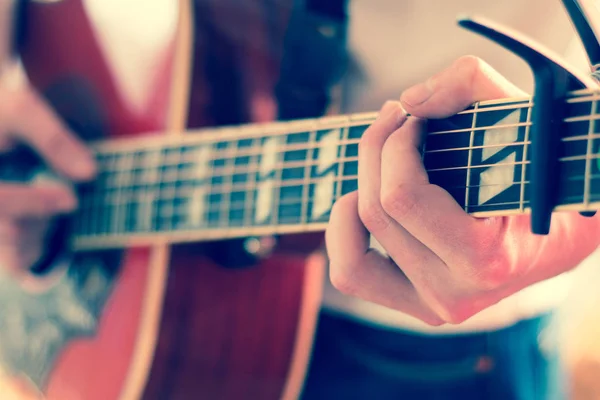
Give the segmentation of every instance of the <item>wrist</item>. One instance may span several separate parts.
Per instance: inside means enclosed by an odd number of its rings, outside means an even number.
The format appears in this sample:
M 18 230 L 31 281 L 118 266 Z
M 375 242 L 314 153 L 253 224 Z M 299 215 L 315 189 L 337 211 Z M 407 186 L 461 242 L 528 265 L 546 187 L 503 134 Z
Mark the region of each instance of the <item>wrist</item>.
M 540 247 L 535 261 L 532 266 L 534 270 L 539 271 L 543 275 L 553 276 L 574 269 L 600 245 L 600 214 L 593 217 L 583 217 L 577 212 L 557 212 L 553 217 L 550 235 L 540 237 Z

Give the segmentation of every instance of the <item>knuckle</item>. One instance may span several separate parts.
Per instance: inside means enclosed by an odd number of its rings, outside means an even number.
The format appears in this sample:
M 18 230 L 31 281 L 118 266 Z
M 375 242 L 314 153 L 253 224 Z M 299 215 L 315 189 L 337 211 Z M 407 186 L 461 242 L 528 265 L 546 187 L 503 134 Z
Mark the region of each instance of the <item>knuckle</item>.
M 55 155 L 59 155 L 65 152 L 66 146 L 65 136 L 62 131 L 58 129 L 54 129 L 44 133 L 40 139 L 40 144 L 43 150 L 49 154 Z
M 378 205 L 375 201 L 370 204 L 359 203 L 359 216 L 361 220 L 367 229 L 371 232 L 376 232 L 384 230 L 388 227 L 390 222 L 388 217 L 383 209 L 379 203 Z
M 377 138 L 373 133 L 374 128 L 373 125 L 366 129 L 358 144 L 358 149 L 359 155 L 364 153 L 371 149 L 379 147 L 379 142 Z
M 501 252 L 496 251 L 492 252 L 488 254 L 479 256 L 477 262 L 473 264 L 471 268 L 474 272 L 472 274 L 473 282 L 477 288 L 484 290 L 489 290 L 496 289 L 515 278 L 516 272 L 512 267 L 510 262 L 507 256 Z
M 417 200 L 414 194 L 407 185 L 399 185 L 389 188 L 382 188 L 382 206 L 385 213 L 393 217 L 397 221 L 401 221 L 407 216 L 414 212 L 417 204 Z
M 332 264 L 330 267 L 330 271 L 329 273 L 332 286 L 342 293 L 351 296 L 356 295 L 358 290 L 358 283 L 354 273 L 350 272 L 353 270 L 351 267 Z
M 515 279 L 520 273 L 518 269 L 514 267 L 510 253 L 498 240 L 491 240 L 486 243 L 480 244 L 474 254 L 469 261 L 466 269 L 468 272 L 468 278 L 474 287 L 481 290 L 491 290 L 496 289 Z

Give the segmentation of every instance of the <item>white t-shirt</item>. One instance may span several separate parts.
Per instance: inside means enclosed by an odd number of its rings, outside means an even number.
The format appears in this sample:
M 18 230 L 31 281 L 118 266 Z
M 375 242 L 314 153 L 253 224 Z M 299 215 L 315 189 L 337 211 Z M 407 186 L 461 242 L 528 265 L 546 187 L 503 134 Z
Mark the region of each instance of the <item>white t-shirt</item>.
M 537 0 L 350 0 L 350 47 L 357 59 L 360 73 L 351 73 L 346 77 L 352 100 L 347 105 L 346 112 L 372 111 L 378 109 L 385 100 L 398 98 L 401 91 L 441 70 L 462 54 L 471 54 L 480 56 L 523 89 L 530 91 L 532 86 L 531 74 L 526 65 L 515 56 L 491 42 L 459 28 L 456 23 L 457 13 L 480 14 L 510 26 L 535 38 L 558 53 L 568 54 L 581 66 L 586 66 L 581 46 L 573 41 L 573 30 L 559 1 Z M 131 104 L 141 104 L 150 87 L 153 71 L 148 69 L 149 62 L 168 42 L 176 27 L 177 13 L 175 0 L 84 0 L 84 4 L 97 30 L 98 38 L 119 82 L 126 90 Z M 459 326 L 432 328 L 409 316 L 353 298 L 342 295 L 327 282 L 323 306 L 369 322 L 419 331 L 439 333 L 499 328 L 523 318 L 541 313 L 559 304 L 569 288 L 568 276 L 562 276 L 527 289 L 501 302 Z M 135 48 L 135 56 L 131 56 L 131 48 Z

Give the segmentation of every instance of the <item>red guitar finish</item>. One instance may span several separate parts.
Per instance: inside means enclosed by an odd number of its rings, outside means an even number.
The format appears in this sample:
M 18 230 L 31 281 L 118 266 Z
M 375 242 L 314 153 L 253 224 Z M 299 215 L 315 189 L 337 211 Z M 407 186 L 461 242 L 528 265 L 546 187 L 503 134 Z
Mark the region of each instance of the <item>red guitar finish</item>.
M 106 303 L 100 310 L 97 326 L 93 334 L 70 337 L 57 351 L 46 380 L 29 385 L 51 400 L 172 399 L 258 399 L 296 398 L 300 390 L 311 347 L 323 276 L 323 259 L 319 255 L 306 256 L 322 242 L 320 234 L 285 239 L 272 255 L 252 268 L 237 270 L 223 268 L 209 261 L 195 245 L 129 249 L 121 256 L 121 265 Z M 177 117 L 177 109 L 187 108 L 187 89 L 193 80 L 180 72 L 195 70 L 185 66 L 191 61 L 177 48 L 191 38 L 184 28 L 192 9 L 185 1 L 181 2 L 181 29 L 159 67 L 161 72 L 143 109 L 135 112 L 124 101 L 123 88 L 119 87 L 105 60 L 80 0 L 64 0 L 59 2 L 41 3 L 32 2 L 27 11 L 28 27 L 22 54 L 25 67 L 32 84 L 46 95 L 61 116 L 86 128 L 98 126 L 109 137 L 172 131 L 186 122 Z M 13 371 L 11 379 L 22 383 L 30 380 L 26 371 Z M 92 120 L 86 120 L 88 111 L 95 108 Z

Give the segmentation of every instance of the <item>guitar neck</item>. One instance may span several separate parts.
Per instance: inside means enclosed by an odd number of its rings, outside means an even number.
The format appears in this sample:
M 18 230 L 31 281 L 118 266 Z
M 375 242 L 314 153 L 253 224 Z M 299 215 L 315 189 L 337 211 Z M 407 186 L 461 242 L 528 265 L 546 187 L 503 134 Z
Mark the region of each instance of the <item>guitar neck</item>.
M 80 209 L 75 217 L 73 246 L 79 250 L 153 244 L 157 242 L 205 241 L 229 238 L 318 231 L 325 229 L 332 206 L 338 198 L 357 189 L 358 142 L 364 132 L 377 116 L 375 112 L 317 119 L 202 130 L 182 135 L 136 138 L 94 144 L 101 170 L 97 180 L 81 188 Z M 531 98 L 478 103 L 449 119 L 429 121 L 423 157 L 431 182 L 445 188 L 467 212 L 475 216 L 506 215 L 529 212 L 529 185 Z M 565 128 L 559 152 L 560 173 L 557 177 L 557 209 L 585 211 L 600 209 L 600 128 L 596 122 L 599 93 L 587 91 L 572 92 L 566 100 Z

